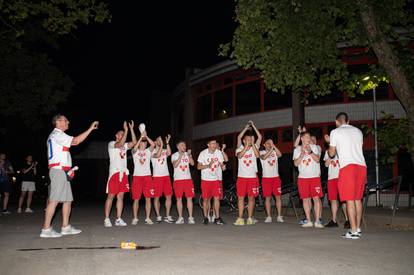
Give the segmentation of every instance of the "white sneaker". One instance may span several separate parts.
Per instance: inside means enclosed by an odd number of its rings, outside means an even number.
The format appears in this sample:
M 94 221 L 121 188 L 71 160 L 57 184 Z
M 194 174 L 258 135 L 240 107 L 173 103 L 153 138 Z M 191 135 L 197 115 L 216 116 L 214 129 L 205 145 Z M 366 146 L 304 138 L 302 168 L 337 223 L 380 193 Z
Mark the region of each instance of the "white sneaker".
M 176 224 L 184 224 L 184 220 L 183 217 L 179 217 L 175 223 Z
M 172 216 L 168 216 L 164 218 L 164 222 L 172 224 L 170 223 L 174 223 L 174 218 L 173 220 Z
M 107 227 L 112 227 L 112 224 L 109 218 L 105 218 L 104 222 L 104 226 Z
M 301 226 L 304 228 L 310 228 L 314 226 L 313 222 L 308 221 L 308 222 L 305 223 Z
M 360 237 L 360 236 L 357 232 L 353 233 L 350 231 L 349 231 L 343 235 L 342 234 L 342 238 L 347 239 L 359 239 Z
M 189 217 L 188 220 L 188 224 L 195 224 L 195 221 L 193 217 Z
M 214 223 L 215 219 L 216 218 L 214 214 L 211 216 L 211 218 L 210 223 Z
M 43 238 L 55 238 L 62 237 L 62 234 L 57 232 L 51 227 L 47 229 L 42 229 L 41 232 L 40 237 Z
M 82 231 L 71 226 L 72 225 L 67 225 L 69 226 L 63 227 L 61 229 L 61 235 L 73 235 L 80 234 Z
M 258 223 L 258 220 L 254 217 L 252 217 L 252 219 L 254 223 L 254 224 Z
M 145 224 L 149 225 L 153 225 L 154 224 L 152 220 L 149 218 L 147 219 L 145 219 Z
M 162 221 L 162 216 L 157 216 L 156 219 L 156 223 L 161 223 Z
M 315 228 L 324 228 L 324 225 L 320 222 L 315 222 L 314 225 Z
M 140 219 L 136 219 L 134 218 L 131 223 L 131 225 L 137 225 L 139 220 Z
M 360 237 L 362 235 L 362 231 L 361 228 L 357 228 L 357 232 L 356 232 Z
M 18 208 L 17 213 L 22 213 L 22 209 L 20 208 Z
M 277 218 L 277 222 L 280 223 L 284 223 L 284 221 L 282 216 L 278 216 Z
M 123 218 L 118 218 L 117 220 L 116 218 L 115 225 L 116 226 L 120 226 L 123 227 L 128 225 L 121 219 Z
M 264 223 L 272 223 L 272 217 L 268 216 L 265 220 Z
M 32 209 L 28 208 L 26 208 L 25 211 L 25 213 L 34 213 L 34 211 Z

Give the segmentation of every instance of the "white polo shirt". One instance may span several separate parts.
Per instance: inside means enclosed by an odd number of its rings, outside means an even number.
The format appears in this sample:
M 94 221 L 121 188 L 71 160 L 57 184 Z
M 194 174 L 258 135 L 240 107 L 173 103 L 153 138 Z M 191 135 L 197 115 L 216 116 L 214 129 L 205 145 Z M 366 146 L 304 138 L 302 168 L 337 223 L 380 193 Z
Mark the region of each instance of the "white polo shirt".
M 149 148 L 144 149 L 146 150 L 138 150 L 132 154 L 134 163 L 134 176 L 151 176 L 150 162 L 151 158 L 151 152 Z
M 262 167 L 262 177 L 265 178 L 270 178 L 279 177 L 278 168 L 278 158 L 275 151 L 273 149 L 271 154 L 270 152 L 270 154 L 267 159 L 263 160 L 264 159 L 260 159 Z M 266 155 L 269 152 L 265 150 L 261 150 L 263 151 L 260 151 L 260 156 Z
M 211 161 L 215 162 L 211 168 L 206 168 L 201 170 L 201 179 L 205 181 L 214 181 L 221 180 L 220 177 L 219 173 L 221 172 L 221 168 L 220 166 L 224 161 L 223 155 L 221 151 L 217 149 L 212 153 L 210 153 L 208 148 L 200 152 L 197 162 L 202 164 L 203 165 L 209 165 Z
M 47 142 L 48 166 L 49 168 L 58 169 L 62 169 L 67 170 L 72 167 L 72 162 L 71 155 L 69 151 L 73 138 L 73 137 L 68 135 L 63 131 L 59 129 L 55 128 L 48 137 Z
M 299 173 L 298 177 L 301 178 L 313 178 L 320 177 L 321 172 L 320 171 L 320 163 L 316 162 L 311 156 L 309 153 L 306 153 L 298 166 Z M 302 146 L 299 146 L 294 149 L 293 157 L 293 161 L 294 160 L 298 159 L 300 155 L 302 150 Z M 318 149 L 316 145 L 311 144 L 310 147 L 313 153 L 318 155 L 320 154 Z
M 155 158 L 154 155 L 156 155 L 158 151 L 158 149 L 155 149 L 152 154 L 151 161 L 153 169 L 153 177 L 160 177 L 169 176 L 169 173 L 167 159 L 167 151 L 166 149 L 162 149 L 161 155 L 159 158 Z
M 129 172 L 127 168 L 127 151 L 131 148 L 129 148 L 127 143 L 124 144 L 121 148 L 117 148 L 115 147 L 116 141 L 112 141 L 108 143 L 108 150 L 110 162 L 109 171 L 109 178 L 114 174 L 119 172 L 120 174 L 120 178 L 122 178 L 123 173 L 125 173 L 129 176 Z
M 250 149 L 246 151 L 244 155 L 240 158 L 238 158 L 238 177 L 245 178 L 256 178 L 257 176 L 257 159 L 255 155 L 252 146 Z M 244 147 L 242 144 L 240 147 L 236 149 L 236 157 L 239 152 L 243 151 Z M 255 143 L 256 148 L 259 148 L 258 147 Z
M 355 164 L 359 165 L 366 166 L 365 159 L 363 153 L 363 135 L 361 130 L 351 125 L 345 124 L 331 131 L 330 136 L 330 146 L 336 147 L 336 151 L 338 156 L 340 167 L 343 168 L 350 164 Z
M 332 160 L 329 156 L 327 151 L 326 150 L 324 157 L 324 161 L 328 160 L 329 158 L 330 162 L 330 163 L 328 167 L 328 180 L 333 179 L 335 179 L 339 177 L 339 161 L 337 156 L 335 154 L 335 156 Z
M 191 179 L 190 166 L 190 160 L 189 156 L 187 152 L 185 152 L 181 158 L 180 162 L 177 167 L 174 167 L 174 180 L 186 180 Z M 171 157 L 171 161 L 172 163 L 178 160 L 179 158 L 179 152 L 175 152 Z

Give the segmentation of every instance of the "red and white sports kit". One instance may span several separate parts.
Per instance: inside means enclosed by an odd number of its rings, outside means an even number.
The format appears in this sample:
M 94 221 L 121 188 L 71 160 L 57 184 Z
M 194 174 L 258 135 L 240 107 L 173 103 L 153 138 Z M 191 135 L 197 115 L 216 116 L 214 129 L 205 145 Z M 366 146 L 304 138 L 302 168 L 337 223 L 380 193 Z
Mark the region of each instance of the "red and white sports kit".
M 237 189 L 237 195 L 240 197 L 245 197 L 246 195 L 249 197 L 257 197 L 259 192 L 258 191 L 259 184 L 257 176 L 257 164 L 256 157 L 254 153 L 253 148 L 249 148 L 241 158 L 238 158 L 238 176 L 236 185 Z M 236 149 L 236 157 L 239 152 L 243 151 L 244 147 L 242 144 L 240 147 Z
M 301 199 L 305 199 L 315 197 L 323 197 L 323 192 L 321 184 L 320 173 L 320 164 L 311 158 L 310 152 L 305 154 L 302 160 L 298 166 L 299 173 L 298 178 L 298 188 L 299 194 Z M 302 149 L 301 145 L 294 149 L 293 160 L 298 159 L 300 156 Z M 321 155 L 316 145 L 311 144 L 310 148 L 314 154 Z
M 341 126 L 333 130 L 330 135 L 330 146 L 336 147 L 336 151 L 338 156 L 340 168 L 339 172 L 338 189 L 340 198 L 342 201 L 355 200 L 361 200 L 363 196 L 366 182 L 367 170 L 362 148 L 363 146 L 363 136 L 361 131 L 356 127 L 349 125 L 341 125 Z
M 151 153 L 150 149 L 146 148 L 145 150 L 138 150 L 135 152 L 133 152 L 134 170 L 132 186 L 132 198 L 135 200 L 139 200 L 143 194 L 145 198 L 150 198 L 154 197 L 154 189 L 152 181 L 150 165 Z
M 111 141 L 108 145 L 108 150 L 110 161 L 109 172 L 109 176 L 107 185 L 106 192 L 110 194 L 117 194 L 123 192 L 129 192 L 129 187 L 128 178 L 129 172 L 127 168 L 127 158 L 128 144 L 126 143 L 120 148 L 115 148 L 116 141 Z
M 271 197 L 272 195 L 277 196 L 281 196 L 281 181 L 279 177 L 278 168 L 278 158 L 274 149 L 270 154 L 266 160 L 260 159 L 262 167 L 262 187 L 263 197 Z M 260 151 L 260 155 L 266 155 L 269 151 L 264 150 Z
M 219 171 L 221 171 L 220 163 L 221 165 L 224 160 L 223 156 L 221 151 L 216 149 L 213 153 L 210 153 L 208 148 L 200 153 L 197 161 L 203 165 L 209 165 L 213 159 L 214 163 L 212 167 L 206 168 L 201 170 L 201 180 L 202 198 L 207 199 L 213 197 L 221 197 L 223 192 L 219 176 Z
M 47 142 L 48 150 L 48 168 L 58 169 L 66 171 L 70 170 L 72 167 L 72 162 L 71 155 L 69 149 L 72 143 L 73 137 L 68 135 L 60 129 L 55 128 L 51 133 L 48 138 Z
M 327 185 L 328 193 L 328 198 L 330 201 L 333 200 L 338 200 L 338 187 L 339 167 L 339 161 L 336 155 L 332 160 L 329 156 L 327 151 L 326 150 L 324 157 L 324 161 L 325 161 L 329 159 L 330 161 L 328 168 L 328 181 Z
M 174 167 L 174 181 L 173 185 L 175 197 L 178 198 L 182 198 L 184 194 L 186 198 L 194 198 L 194 187 L 190 172 L 190 159 L 188 153 L 184 152 L 182 156 L 180 162 L 177 167 Z M 179 159 L 179 152 L 175 152 L 171 157 L 171 161 L 174 162 Z
M 153 176 L 154 196 L 157 198 L 162 196 L 163 193 L 166 196 L 172 196 L 172 187 L 168 168 L 167 157 L 167 149 L 162 149 L 161 155 L 158 159 L 153 156 L 156 155 L 158 151 L 154 150 L 152 154 L 151 161 L 153 169 Z

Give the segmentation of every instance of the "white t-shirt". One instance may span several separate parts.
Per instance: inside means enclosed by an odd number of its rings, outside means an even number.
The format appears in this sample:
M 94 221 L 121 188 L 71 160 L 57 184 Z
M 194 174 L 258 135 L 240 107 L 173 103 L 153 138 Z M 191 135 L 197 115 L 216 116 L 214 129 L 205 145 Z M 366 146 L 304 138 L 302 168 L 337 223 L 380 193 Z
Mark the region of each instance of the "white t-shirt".
M 265 178 L 272 178 L 277 177 L 279 176 L 278 169 L 278 156 L 277 156 L 275 151 L 273 150 L 271 154 L 269 155 L 267 159 L 263 160 L 264 159 L 260 159 L 262 167 L 262 177 Z M 260 151 L 260 156 L 265 155 L 269 152 L 265 150 L 261 150 L 263 151 Z
M 320 164 L 311 158 L 310 154 L 305 154 L 301 162 L 298 166 L 299 174 L 298 178 L 311 178 L 320 177 Z M 293 156 L 293 160 L 296 160 L 300 155 L 302 150 L 302 146 L 299 146 L 294 149 Z M 320 154 L 318 149 L 316 145 L 311 144 L 310 147 L 313 153 L 318 155 Z
M 250 149 L 246 151 L 244 155 L 240 158 L 238 158 L 238 177 L 245 178 L 256 178 L 257 176 L 257 159 L 254 153 L 253 148 L 250 148 Z M 244 147 L 242 144 L 240 147 L 236 149 L 236 158 L 238 153 L 242 151 Z M 257 148 L 257 144 L 253 145 Z
M 58 169 L 62 169 L 62 167 L 67 167 L 72 168 L 72 161 L 69 149 L 72 143 L 73 137 L 68 135 L 59 129 L 55 128 L 51 133 L 48 138 L 47 142 L 47 146 L 48 160 L 49 168 Z
M 138 150 L 134 153 L 131 155 L 133 155 L 134 167 L 134 176 L 151 176 L 150 162 L 151 156 L 151 152 L 149 148 L 144 149 L 146 150 Z
M 181 158 L 181 160 L 177 167 L 174 167 L 174 180 L 184 180 L 191 179 L 190 166 L 190 160 L 189 155 L 185 152 Z M 177 161 L 179 158 L 179 152 L 175 152 L 171 157 L 171 162 Z
M 361 131 L 357 128 L 353 126 L 349 125 L 343 125 L 331 131 L 330 136 L 330 146 L 336 147 L 336 151 L 338 156 L 340 168 L 343 168 L 350 164 L 355 164 L 359 165 L 366 166 L 365 159 L 363 153 L 363 135 Z
M 124 173 L 128 174 L 129 176 L 129 172 L 127 168 L 127 151 L 131 148 L 129 148 L 127 143 L 124 144 L 122 148 L 117 148 L 115 147 L 116 141 L 110 141 L 108 145 L 108 150 L 110 161 L 109 173 L 109 177 L 110 177 L 114 174 L 119 172 L 120 176 Z
M 219 175 L 221 171 L 221 169 L 220 164 L 224 162 L 223 156 L 221 151 L 216 149 L 213 153 L 210 153 L 208 148 L 200 152 L 200 153 L 197 161 L 203 165 L 209 165 L 212 159 L 214 161 L 214 165 L 210 168 L 206 168 L 201 170 L 201 179 L 205 181 L 215 181 L 220 180 Z
M 330 163 L 328 167 L 328 180 L 333 179 L 335 179 L 339 177 L 339 161 L 336 155 L 335 156 L 333 159 L 330 158 L 327 151 L 326 150 L 324 157 L 324 161 L 330 159 Z
M 158 177 L 169 176 L 169 173 L 167 159 L 167 151 L 166 149 L 162 149 L 161 156 L 158 158 L 153 157 L 157 154 L 158 150 L 154 150 L 152 154 L 151 161 L 153 169 L 153 175 L 154 177 Z

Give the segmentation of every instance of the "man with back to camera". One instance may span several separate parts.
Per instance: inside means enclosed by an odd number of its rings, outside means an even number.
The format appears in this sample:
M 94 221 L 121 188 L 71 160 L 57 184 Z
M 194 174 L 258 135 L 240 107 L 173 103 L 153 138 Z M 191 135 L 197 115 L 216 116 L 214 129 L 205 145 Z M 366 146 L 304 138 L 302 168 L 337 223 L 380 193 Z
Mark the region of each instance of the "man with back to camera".
M 361 236 L 361 228 L 360 228 L 362 216 L 362 199 L 365 189 L 367 170 L 365 159 L 363 153 L 363 134 L 359 129 L 349 124 L 349 118 L 346 112 L 342 112 L 337 114 L 335 121 L 337 128 L 331 131 L 330 136 L 326 135 L 325 140 L 330 146 L 328 150 L 328 155 L 332 158 L 336 155 L 338 156 L 340 168 L 339 172 L 338 187 L 339 196 L 342 201 L 346 201 L 346 208 L 350 225 L 350 230 L 342 236 L 347 239 L 359 239 Z
M 115 136 L 115 141 L 108 142 L 108 150 L 110 162 L 108 179 L 106 192 L 108 193 L 105 205 L 105 212 L 104 227 L 112 227 L 112 224 L 109 218 L 114 198 L 117 197 L 116 208 L 116 215 L 115 226 L 128 226 L 121 217 L 122 217 L 124 193 L 129 192 L 129 187 L 128 178 L 129 172 L 127 168 L 127 151 L 134 147 L 137 141 L 134 130 L 134 122 L 128 123 L 124 120 L 123 126 L 123 130 L 118 131 Z M 130 129 L 132 141 L 126 142 L 128 131 Z
M 63 235 L 72 235 L 81 233 L 81 230 L 75 228 L 69 224 L 69 221 L 71 209 L 71 204 L 73 200 L 72 192 L 70 183 L 68 180 L 66 172 L 70 170 L 72 166 L 72 159 L 69 151 L 70 147 L 78 145 L 84 141 L 90 134 L 94 130 L 99 126 L 97 121 L 93 122 L 86 131 L 75 137 L 69 136 L 65 132 L 69 127 L 69 122 L 64 115 L 58 114 L 53 117 L 52 122 L 54 129 L 49 136 L 47 141 L 49 176 L 51 181 L 49 199 L 45 214 L 45 218 L 40 237 L 45 238 L 51 238 L 60 237 Z M 51 222 L 55 212 L 56 207 L 59 203 L 63 203 L 62 212 L 62 224 L 61 233 L 56 232 L 51 226 Z

